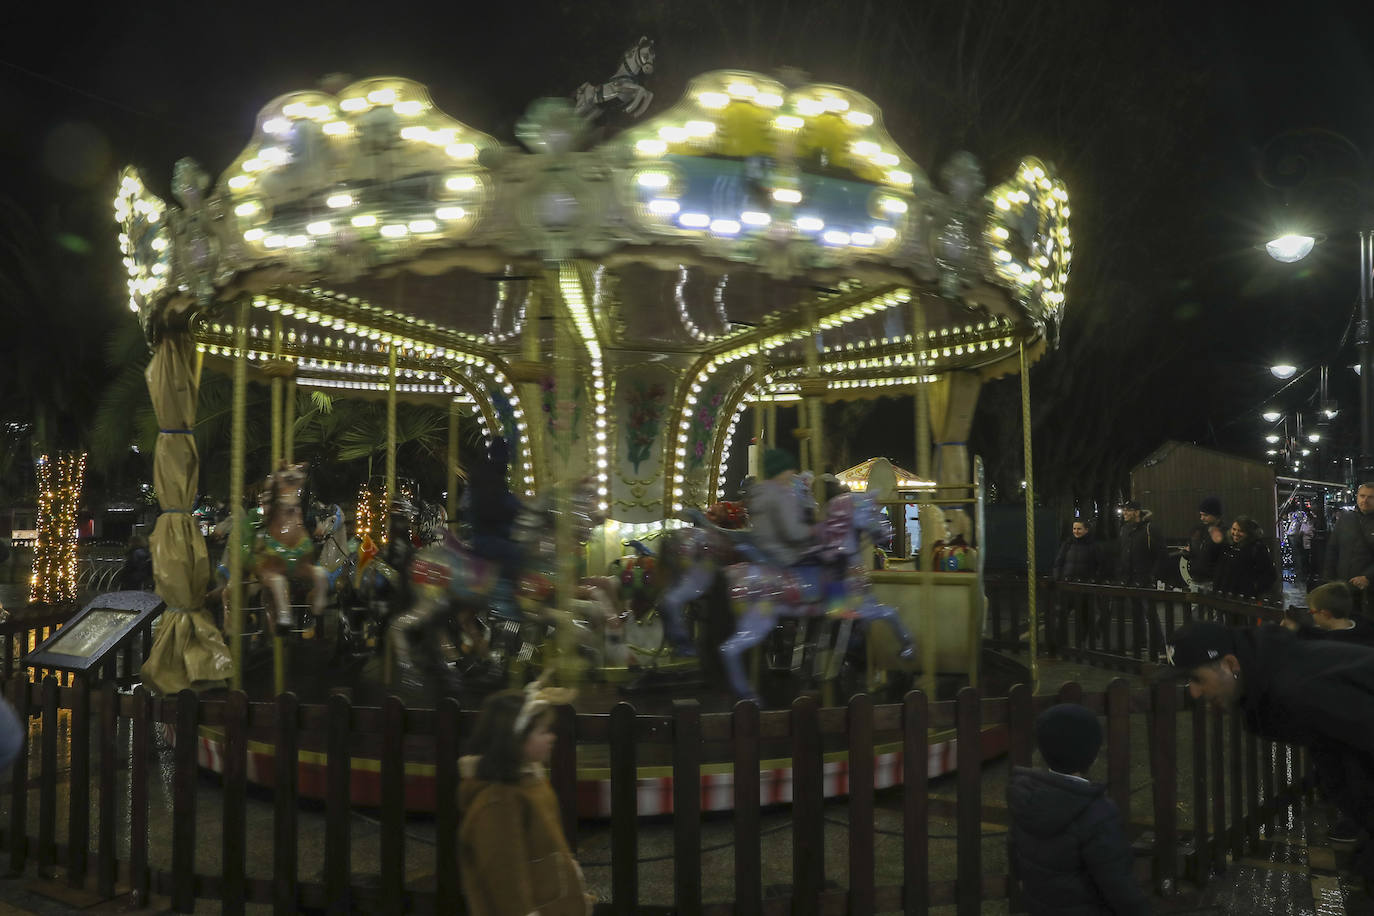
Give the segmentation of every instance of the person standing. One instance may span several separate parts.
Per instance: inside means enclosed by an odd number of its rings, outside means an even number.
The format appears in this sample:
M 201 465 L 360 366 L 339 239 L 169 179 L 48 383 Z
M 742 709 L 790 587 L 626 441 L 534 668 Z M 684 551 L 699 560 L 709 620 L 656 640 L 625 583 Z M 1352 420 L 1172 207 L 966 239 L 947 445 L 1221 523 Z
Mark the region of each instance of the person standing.
M 1357 590 L 1359 611 L 1368 615 L 1371 605 L 1370 583 L 1374 578 L 1374 483 L 1361 483 L 1357 489 L 1355 509 L 1341 512 L 1334 526 L 1326 549 L 1323 576 L 1324 581 L 1347 582 Z
M 1062 543 L 1056 556 L 1052 570 L 1054 581 L 1094 581 L 1102 578 L 1106 566 L 1101 547 L 1093 538 L 1090 523 L 1084 519 L 1075 519 L 1071 528 L 1071 536 Z M 1062 645 L 1067 640 L 1067 626 L 1070 613 L 1076 612 L 1081 639 L 1095 640 L 1097 628 L 1091 597 L 1083 593 L 1065 592 L 1060 595 L 1057 607 L 1059 617 L 1055 635 L 1057 645 Z
M 1289 515 L 1285 529 L 1285 538 L 1289 546 L 1293 560 L 1294 583 L 1306 590 L 1309 577 L 1309 559 L 1313 533 L 1313 526 L 1311 517 L 1305 507 L 1299 506 Z
M 1222 504 L 1219 497 L 1210 496 L 1203 499 L 1198 506 L 1199 520 L 1188 533 L 1189 542 L 1186 549 L 1189 576 L 1196 591 L 1209 591 L 1215 578 L 1216 568 L 1224 543 L 1224 533 L 1222 529 Z
M 1159 579 L 1166 553 L 1164 539 L 1151 522 L 1151 512 L 1142 508 L 1139 502 L 1132 500 L 1124 503 L 1121 508 L 1122 522 L 1117 547 L 1116 579 L 1123 584 L 1138 588 L 1153 588 Z M 1158 657 L 1164 650 L 1164 635 L 1157 608 L 1154 603 L 1142 598 L 1130 598 L 1126 603 L 1133 620 L 1133 630 L 1138 648 L 1146 643 L 1148 625 L 1148 650 L 1151 657 Z
M 1270 594 L 1278 577 L 1271 554 L 1263 539 L 1261 529 L 1251 517 L 1237 516 L 1231 525 L 1229 542 L 1223 546 L 1214 581 L 1216 591 L 1223 594 L 1236 595 L 1248 598 L 1261 598 Z
M 1209 620 L 1186 625 L 1174 633 L 1168 652 L 1172 676 L 1187 678 L 1190 696 L 1220 711 L 1239 710 L 1245 729 L 1263 738 L 1309 748 L 1315 765 L 1318 787 L 1357 828 L 1359 844 L 1354 853 L 1353 867 L 1364 881 L 1367 894 L 1374 885 L 1374 849 L 1370 835 L 1374 828 L 1374 729 L 1369 728 L 1374 707 L 1374 652 L 1367 647 L 1328 640 L 1302 640 L 1276 624 L 1235 630 Z
M 1009 863 L 1013 882 L 1021 884 L 1026 911 L 1034 916 L 1096 916 L 1100 914 L 1149 914 L 1150 902 L 1132 874 L 1133 854 L 1125 834 L 1119 809 L 1106 794 L 1106 785 L 1091 782 L 1085 777 L 1101 747 L 1103 734 L 1096 714 L 1078 704 L 1059 704 L 1043 712 L 1035 722 L 1037 744 L 1048 770 L 1015 767 L 1006 793 L 1011 822 L 1009 833 Z
M 460 758 L 458 862 L 468 911 L 473 916 L 584 916 L 592 911 L 594 900 L 587 895 L 583 875 L 564 836 L 558 801 L 545 774 L 555 742 L 553 706 L 571 702 L 571 692 L 546 689 L 537 681 L 523 689 L 496 693 L 486 699 L 473 735 L 470 755 Z

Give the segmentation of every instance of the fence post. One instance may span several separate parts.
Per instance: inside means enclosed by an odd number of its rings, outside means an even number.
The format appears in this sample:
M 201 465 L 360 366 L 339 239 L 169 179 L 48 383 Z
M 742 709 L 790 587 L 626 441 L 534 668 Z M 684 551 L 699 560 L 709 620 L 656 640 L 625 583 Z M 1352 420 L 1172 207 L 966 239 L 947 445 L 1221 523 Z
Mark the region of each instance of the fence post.
M 1223 712 L 1215 710 L 1212 714 L 1212 727 L 1210 733 L 1210 741 L 1212 784 L 1212 833 L 1210 839 L 1210 873 L 1218 874 L 1226 870 L 1228 845 L 1227 838 L 1226 807 L 1226 763 L 1224 751 L 1226 718 Z
M 383 741 L 380 777 L 381 781 L 380 880 L 383 913 L 398 914 L 406 911 L 405 888 L 405 763 L 404 756 L 405 734 L 405 706 L 395 695 L 386 697 L 382 706 Z
M 141 685 L 133 693 L 133 719 L 131 728 L 130 851 L 130 868 L 131 902 L 135 907 L 145 908 L 149 903 L 150 876 L 148 866 L 148 841 L 149 833 L 148 812 L 148 784 L 149 754 L 151 750 L 150 719 L 151 698 L 146 688 Z
M 114 896 L 117 874 L 115 839 L 117 729 L 119 696 L 114 682 L 106 682 L 101 691 L 100 726 L 99 730 L 100 764 L 99 830 L 97 844 L 97 859 L 96 880 L 98 893 L 103 897 L 109 898 Z
M 921 691 L 910 691 L 903 699 L 903 890 L 904 916 L 926 916 L 929 911 L 929 717 L 927 697 Z
M 673 707 L 674 729 L 673 764 L 674 889 L 675 907 L 680 913 L 698 913 L 701 908 L 700 791 L 700 750 L 701 734 L 699 705 L 697 700 L 674 700 Z
M 298 831 L 298 704 L 295 694 L 285 693 L 277 696 L 276 709 L 274 761 L 274 782 L 273 910 L 276 914 L 290 914 L 298 911 L 297 843 Z M 435 874 L 441 878 L 445 870 L 440 868 Z
M 872 698 L 866 694 L 859 694 L 851 698 L 848 709 L 849 785 L 849 853 L 850 913 L 872 913 L 876 907 L 875 862 L 874 765 L 874 712 Z
M 56 759 L 57 745 L 59 689 L 56 677 L 47 674 L 42 683 L 42 722 L 40 740 L 39 814 L 37 860 L 38 873 L 45 878 L 51 878 L 55 863 L 56 784 Z
M 1034 723 L 1031 688 L 1025 684 L 1016 684 L 1010 689 L 1007 705 L 1007 721 L 1010 763 L 1014 766 L 1027 767 L 1032 766 L 1032 754 Z M 1024 907 L 1019 884 L 1015 874 L 1009 874 L 1007 890 L 1011 912 L 1018 912 Z
M 195 906 L 195 866 L 197 782 L 197 756 L 199 713 L 199 698 L 189 687 L 178 694 L 175 701 L 175 735 L 173 789 L 172 859 L 172 909 L 178 912 L 192 913 Z
M 1177 875 L 1177 732 L 1176 712 L 1178 689 L 1176 683 L 1165 681 L 1152 686 L 1151 721 L 1151 771 L 1154 789 L 1155 859 L 1155 882 L 1161 894 L 1171 896 L 1175 888 Z
M 446 697 L 436 709 L 436 844 L 436 899 L 435 912 L 440 913 L 459 912 L 461 901 L 461 877 L 457 866 L 459 817 L 457 798 L 459 781 L 458 760 L 460 744 L 460 705 L 456 699 Z
M 17 755 L 12 765 L 9 829 L 10 874 L 16 875 L 24 873 L 28 843 L 27 838 L 28 783 L 31 721 L 29 712 L 30 684 L 26 677 L 17 677 L 9 682 L 14 707 L 23 731 L 22 741 Z
M 610 712 L 611 827 L 612 911 L 623 916 L 634 916 L 638 908 L 638 831 L 636 727 L 636 712 L 632 704 L 621 701 Z
M 741 916 L 761 916 L 762 910 L 760 791 L 760 712 L 757 704 L 750 700 L 740 700 L 733 707 L 732 721 L 735 843 L 734 870 L 735 910 Z
M 1207 711 L 1204 702 L 1193 702 L 1191 714 L 1192 721 L 1193 831 L 1193 851 L 1191 865 L 1191 878 L 1199 885 L 1205 882 L 1209 869 L 1209 855 L 1207 755 Z
M 329 696 L 327 708 L 327 756 L 325 822 L 324 877 L 327 910 L 331 913 L 346 913 L 351 911 L 351 810 L 350 799 L 351 765 L 349 739 L 352 715 L 351 703 L 346 696 L 337 694 Z
M 957 916 L 976 916 L 981 912 L 982 894 L 981 851 L 982 795 L 981 700 L 979 690 L 972 686 L 961 688 L 956 697 L 957 758 L 958 762 L 956 815 L 957 881 Z
M 813 696 L 800 696 L 793 701 L 791 718 L 793 846 L 793 900 L 792 913 L 801 916 L 819 913 L 820 903 L 819 896 L 824 887 L 825 864 L 824 821 L 824 799 L 821 740 L 819 724 L 819 704 Z
M 222 874 L 222 912 L 226 914 L 240 914 L 244 912 L 244 899 L 246 888 L 246 814 L 247 760 L 247 721 L 249 709 L 246 693 L 234 689 L 228 695 L 224 705 L 224 756 L 222 772 L 222 846 L 221 850 Z
M 84 889 L 89 856 L 90 782 L 90 684 L 84 676 L 77 676 L 73 682 L 70 722 L 70 768 L 67 845 L 68 886 Z

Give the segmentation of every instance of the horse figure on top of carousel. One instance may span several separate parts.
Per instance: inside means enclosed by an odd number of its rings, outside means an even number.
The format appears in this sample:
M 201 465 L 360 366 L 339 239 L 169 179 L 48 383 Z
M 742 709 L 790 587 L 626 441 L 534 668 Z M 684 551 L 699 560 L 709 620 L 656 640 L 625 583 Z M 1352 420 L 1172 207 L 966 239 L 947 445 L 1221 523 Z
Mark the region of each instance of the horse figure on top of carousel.
M 876 601 L 863 561 L 862 539 L 880 540 L 890 534 L 890 524 L 873 501 L 860 494 L 841 491 L 827 501 L 824 516 L 814 526 L 807 521 L 809 496 L 798 480 L 796 461 L 789 453 L 771 448 L 764 456 L 764 478 L 751 488 L 748 499 L 752 530 L 736 542 L 747 559 L 725 569 L 738 618 L 735 633 L 721 645 L 721 658 L 735 694 L 749 699 L 757 696 L 746 677 L 741 656 L 769 636 L 781 616 L 804 617 L 839 616 L 867 624 L 883 619 L 893 628 L 901 644 L 900 658 L 915 657 L 911 635 L 894 609 Z
M 291 626 L 294 621 L 289 594 L 289 582 L 294 579 L 310 586 L 309 599 L 312 613 L 318 620 L 323 614 L 328 592 L 328 580 L 324 571 L 315 564 L 315 544 L 306 526 L 302 507 L 307 465 L 282 462 L 269 477 L 262 523 L 253 542 L 253 568 L 263 586 L 268 621 L 274 632 L 279 628 Z
M 655 71 L 656 52 L 654 42 L 642 35 L 637 43 L 623 53 L 619 66 L 613 75 L 603 84 L 584 83 L 578 89 L 575 98 L 575 112 L 582 117 L 595 120 L 610 112 L 622 112 L 632 118 L 640 117 L 652 102 L 654 93 L 644 86 L 644 79 Z

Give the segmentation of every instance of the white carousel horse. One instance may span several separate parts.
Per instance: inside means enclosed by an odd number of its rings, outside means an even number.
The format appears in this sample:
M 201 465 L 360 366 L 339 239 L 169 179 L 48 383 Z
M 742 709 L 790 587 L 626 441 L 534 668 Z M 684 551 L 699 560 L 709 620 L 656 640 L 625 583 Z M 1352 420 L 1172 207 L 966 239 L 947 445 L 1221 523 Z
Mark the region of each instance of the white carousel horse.
M 756 695 L 745 674 L 741 656 L 771 634 L 780 617 L 806 617 L 841 615 L 868 625 L 881 619 L 891 625 L 902 645 L 900 658 L 914 658 L 914 646 L 909 632 L 894 609 L 877 601 L 863 563 L 863 538 L 878 541 L 890 535 L 890 523 L 872 500 L 861 494 L 843 493 L 827 502 L 825 518 L 817 525 L 820 564 L 781 568 L 766 558 L 746 540 L 740 540 L 740 548 L 751 560 L 728 567 L 725 571 L 731 587 L 731 599 L 739 614 L 735 633 L 721 645 L 721 657 L 732 687 L 738 696 L 753 699 Z

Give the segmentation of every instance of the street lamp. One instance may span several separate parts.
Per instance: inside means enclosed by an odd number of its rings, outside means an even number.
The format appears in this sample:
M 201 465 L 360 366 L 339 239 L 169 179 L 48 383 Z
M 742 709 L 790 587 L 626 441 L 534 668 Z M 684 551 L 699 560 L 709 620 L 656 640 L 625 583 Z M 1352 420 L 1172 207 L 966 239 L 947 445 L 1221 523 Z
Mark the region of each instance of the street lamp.
M 1261 415 L 1264 420 L 1271 423 L 1278 421 L 1282 415 L 1281 412 L 1271 407 L 1266 409 Z
M 1266 250 L 1273 259 L 1286 263 L 1296 262 L 1306 257 L 1312 250 L 1316 242 L 1315 237 L 1297 234 L 1285 234 L 1267 242 Z
M 1284 363 L 1280 363 L 1270 367 L 1271 372 L 1277 379 L 1286 380 L 1292 377 L 1297 371 L 1297 367 L 1293 365 Z
M 1374 228 L 1374 179 L 1369 160 L 1355 143 L 1337 132 L 1319 129 L 1290 130 L 1271 139 L 1265 146 L 1259 160 L 1259 177 L 1262 182 L 1287 194 L 1303 185 L 1332 192 L 1328 200 L 1336 206 L 1356 205 L 1355 217 L 1359 244 L 1359 311 L 1355 337 L 1359 353 L 1360 429 L 1360 452 L 1357 472 L 1360 480 L 1374 479 L 1374 398 L 1369 387 L 1374 380 L 1374 341 L 1370 337 L 1374 294 Z M 1266 250 L 1276 261 L 1291 263 L 1306 257 L 1320 238 L 1292 232 L 1267 242 Z M 1332 158 L 1345 160 L 1342 168 L 1333 168 L 1329 163 Z

